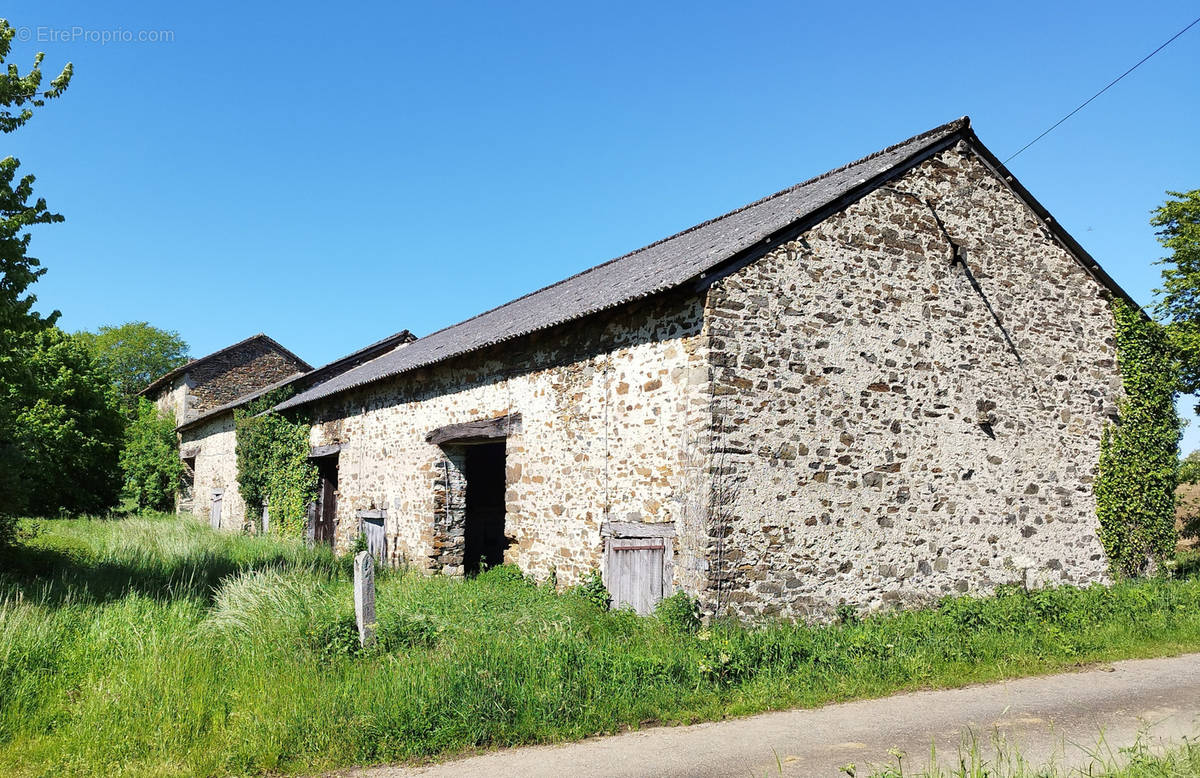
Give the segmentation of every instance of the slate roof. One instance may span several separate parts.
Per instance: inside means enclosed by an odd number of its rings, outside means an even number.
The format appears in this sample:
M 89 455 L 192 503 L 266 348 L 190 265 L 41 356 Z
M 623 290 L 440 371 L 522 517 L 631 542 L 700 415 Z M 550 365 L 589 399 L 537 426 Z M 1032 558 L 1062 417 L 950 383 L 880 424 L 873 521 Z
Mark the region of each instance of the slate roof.
M 277 406 L 281 411 L 583 317 L 698 280 L 808 218 L 819 218 L 908 169 L 924 158 L 965 137 L 982 150 L 990 161 L 1028 201 L 1032 199 L 975 137 L 966 116 L 659 241 L 422 338 L 407 347 L 367 363 L 293 397 Z M 1068 235 L 1071 248 L 1083 254 L 1083 263 L 1119 292 L 1114 284 Z
M 378 357 L 400 346 L 413 342 L 416 338 L 409 330 L 405 329 L 373 343 L 315 369 L 286 378 L 193 417 L 177 427 L 177 431 L 182 431 L 214 417 L 241 407 L 270 392 L 291 385 L 296 384 L 304 388 L 315 386 L 345 370 L 351 369 L 365 362 Z
M 312 370 L 313 367 L 276 341 L 263 333 L 259 333 L 200 358 L 194 359 L 183 365 L 170 371 L 151 382 L 147 387 L 136 394 L 140 396 L 148 395 L 177 377 L 215 358 L 255 341 L 260 340 L 299 363 L 301 370 Z

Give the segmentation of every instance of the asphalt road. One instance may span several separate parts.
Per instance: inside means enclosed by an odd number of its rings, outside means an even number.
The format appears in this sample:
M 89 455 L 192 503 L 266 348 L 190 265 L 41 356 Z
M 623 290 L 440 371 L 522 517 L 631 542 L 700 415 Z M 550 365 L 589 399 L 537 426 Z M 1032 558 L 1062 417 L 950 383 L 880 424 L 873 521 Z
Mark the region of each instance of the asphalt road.
M 995 739 L 1017 748 L 1029 764 L 1087 765 L 1103 736 L 1102 748 L 1114 752 L 1141 737 L 1155 743 L 1200 734 L 1200 653 L 1173 658 L 1126 661 L 1076 672 L 940 691 L 929 691 L 684 727 L 662 727 L 567 744 L 496 751 L 429 766 L 368 768 L 337 773 L 356 778 L 400 778 L 444 776 L 567 776 L 571 778 L 629 776 L 846 776 L 840 767 L 854 763 L 859 777 L 870 775 L 870 766 L 896 762 L 890 751 L 903 751 L 905 774 L 929 762 L 931 744 L 936 744 L 940 763 L 955 762 L 961 744 L 973 738 L 986 753 L 994 754 Z

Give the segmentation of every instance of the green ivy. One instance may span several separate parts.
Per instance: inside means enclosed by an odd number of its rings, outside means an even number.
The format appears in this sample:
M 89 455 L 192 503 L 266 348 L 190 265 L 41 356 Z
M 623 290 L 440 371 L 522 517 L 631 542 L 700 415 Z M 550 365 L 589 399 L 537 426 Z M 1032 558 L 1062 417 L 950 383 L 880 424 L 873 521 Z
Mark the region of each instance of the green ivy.
M 268 506 L 272 532 L 296 538 L 303 537 L 307 518 L 307 506 L 316 497 L 318 480 L 317 469 L 310 459 L 309 424 L 291 420 L 269 409 L 286 398 L 291 392 L 285 389 L 267 394 L 235 412 L 236 440 L 239 491 L 247 507 L 248 516 L 260 514 L 264 501 Z
M 1179 383 L 1178 366 L 1171 352 L 1163 327 L 1120 299 L 1113 303 L 1118 359 L 1125 396 L 1118 404 L 1118 419 L 1103 431 L 1096 489 L 1100 539 L 1115 575 L 1138 576 L 1152 572 L 1174 549 L 1176 541 L 1174 510 L 1179 471 L 1178 450 L 1181 428 L 1174 400 Z

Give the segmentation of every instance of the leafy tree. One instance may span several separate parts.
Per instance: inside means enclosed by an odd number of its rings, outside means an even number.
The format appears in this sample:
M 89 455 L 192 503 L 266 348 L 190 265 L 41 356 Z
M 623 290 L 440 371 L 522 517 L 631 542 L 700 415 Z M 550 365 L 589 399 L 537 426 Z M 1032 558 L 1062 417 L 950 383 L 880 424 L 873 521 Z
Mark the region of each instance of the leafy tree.
M 54 324 L 57 312 L 43 318 L 31 310 L 36 298 L 27 292 L 28 287 L 45 272 L 37 259 L 27 255 L 30 237 L 26 231 L 31 225 L 61 222 L 64 217 L 49 211 L 44 198 L 33 199 L 33 175 L 18 176 L 20 162 L 11 156 L 0 160 L 0 331 L 26 331 Z M 22 76 L 14 63 L 0 70 L 0 132 L 9 133 L 24 125 L 33 115 L 32 109 L 44 105 L 46 100 L 60 96 L 67 87 L 72 75 L 72 66 L 69 62 L 46 90 L 42 90 L 41 54 L 35 55 L 32 69 Z M 0 65 L 8 58 L 15 30 L 6 20 L 0 19 Z
M 0 159 L 0 547 L 10 545 L 15 535 L 13 514 L 29 504 L 30 484 L 25 478 L 30 460 L 20 446 L 26 436 L 21 426 L 50 408 L 36 405 L 28 391 L 34 366 L 25 363 L 23 357 L 33 346 L 30 335 L 48 327 L 57 319 L 57 311 L 43 317 L 31 310 L 36 298 L 27 290 L 44 272 L 37 259 L 28 255 L 30 236 L 26 229 L 34 225 L 61 222 L 63 217 L 48 210 L 45 200 L 33 196 L 34 176 L 19 174 L 20 162 L 11 156 Z M 35 55 L 31 69 L 23 75 L 14 63 L 0 69 L 0 133 L 10 133 L 27 123 L 33 116 L 33 109 L 43 106 L 46 100 L 60 96 L 69 84 L 73 67 L 68 63 L 46 89 L 42 89 L 42 53 Z M 5 20 L 0 19 L 0 65 L 8 59 L 16 30 Z
M 116 386 L 132 415 L 140 415 L 136 395 L 156 378 L 188 362 L 188 345 L 177 332 L 160 329 L 142 321 L 113 326 L 101 326 L 96 333 L 82 332 L 77 335 L 92 348 L 97 358 L 112 376 Z
M 183 464 L 180 460 L 173 416 L 159 411 L 155 404 L 143 398 L 137 404 L 136 416 L 127 427 L 124 446 L 120 455 L 121 470 L 124 478 L 124 493 L 141 509 L 167 510 L 172 507 L 175 494 L 183 475 Z
M 1194 450 L 1180 461 L 1179 479 L 1180 483 L 1196 483 L 1200 482 L 1200 450 Z
M 1172 197 L 1152 213 L 1151 224 L 1156 227 L 1159 241 L 1172 255 L 1161 260 L 1163 284 L 1156 292 L 1159 297 L 1155 311 L 1167 324 L 1171 343 L 1178 355 L 1181 365 L 1181 390 L 1190 394 L 1200 393 L 1200 189 L 1187 192 L 1167 192 Z
M 99 513 L 116 505 L 121 483 L 118 458 L 124 430 L 124 418 L 116 391 L 107 372 L 99 365 L 86 344 L 54 327 L 19 337 L 19 350 L 8 358 L 19 363 L 22 381 L 1 386 L 11 407 L 16 409 L 11 433 L 17 453 L 6 463 L 15 477 L 0 494 L 0 513 L 26 512 L 45 515 L 67 512 Z

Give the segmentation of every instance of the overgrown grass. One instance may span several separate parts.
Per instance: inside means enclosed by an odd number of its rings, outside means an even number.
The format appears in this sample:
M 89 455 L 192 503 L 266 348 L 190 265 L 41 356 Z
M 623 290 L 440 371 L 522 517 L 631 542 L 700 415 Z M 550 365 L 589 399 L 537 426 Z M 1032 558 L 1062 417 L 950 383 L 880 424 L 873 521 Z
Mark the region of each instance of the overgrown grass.
M 552 741 L 662 722 L 682 723 L 767 710 L 1041 672 L 1085 662 L 1200 650 L 1200 579 L 1158 580 L 1076 590 L 1010 591 L 991 599 L 952 598 L 933 610 L 881 616 L 821 628 L 777 623 L 750 629 L 721 624 L 698 630 L 679 602 L 667 620 L 601 611 L 586 596 L 555 593 L 502 566 L 466 582 L 412 573 L 383 573 L 378 580 L 380 650 L 366 655 L 356 650 L 349 566 L 326 552 L 278 540 L 215 534 L 197 522 L 161 517 L 120 521 L 56 521 L 21 555 L 0 561 L 0 775 L 256 774 L 435 757 L 466 749 Z

